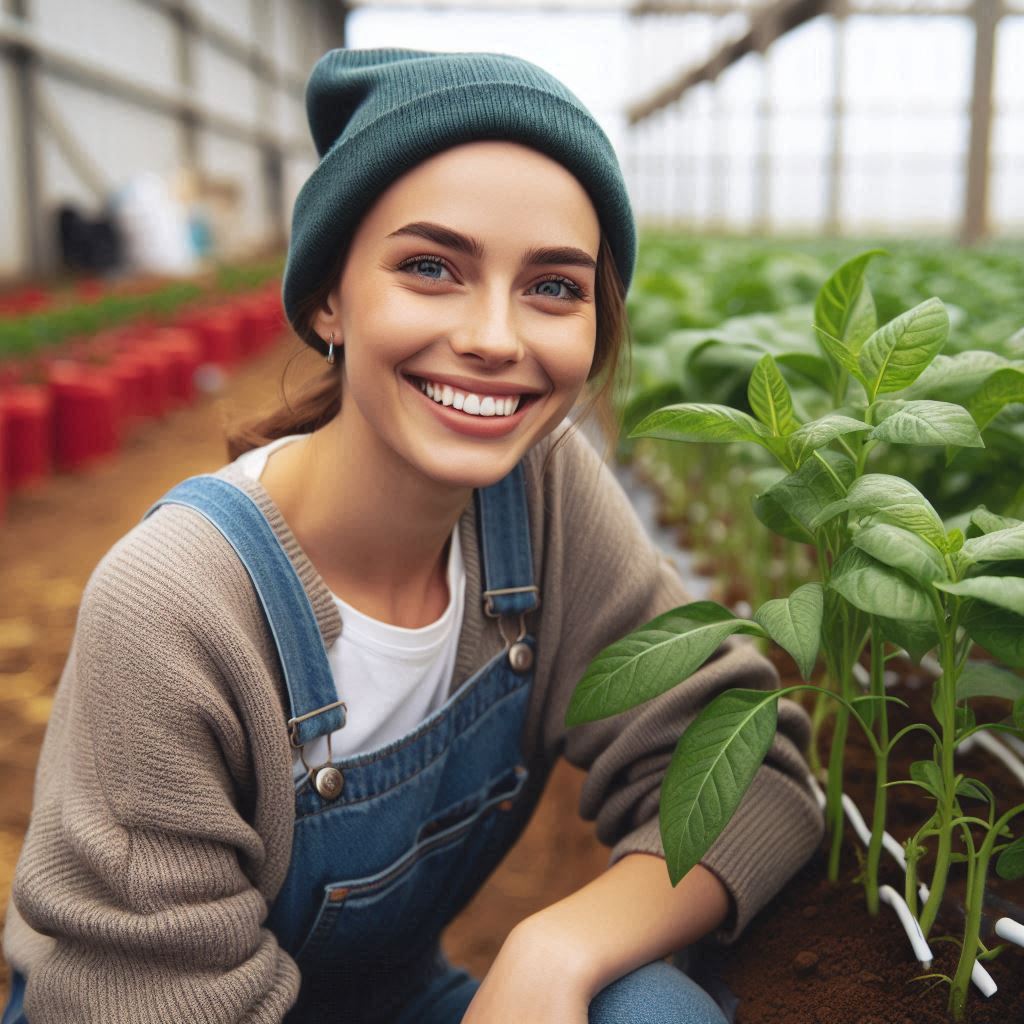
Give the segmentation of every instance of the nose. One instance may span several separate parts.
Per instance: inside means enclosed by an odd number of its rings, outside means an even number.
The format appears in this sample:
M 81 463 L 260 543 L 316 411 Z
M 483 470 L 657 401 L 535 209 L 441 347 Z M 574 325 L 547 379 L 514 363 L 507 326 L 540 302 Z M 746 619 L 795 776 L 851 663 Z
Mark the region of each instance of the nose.
M 458 355 L 479 359 L 483 365 L 496 367 L 520 361 L 524 353 L 523 345 L 510 304 L 499 297 L 493 297 L 467 307 L 467 315 L 451 333 L 450 338 L 451 347 Z

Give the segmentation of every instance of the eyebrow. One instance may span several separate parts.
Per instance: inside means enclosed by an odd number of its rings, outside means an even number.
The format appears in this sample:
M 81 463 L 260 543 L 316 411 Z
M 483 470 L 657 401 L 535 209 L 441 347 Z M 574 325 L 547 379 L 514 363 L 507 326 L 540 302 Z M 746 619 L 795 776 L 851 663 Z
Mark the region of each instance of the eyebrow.
M 420 237 L 465 254 L 479 261 L 484 258 L 485 250 L 483 244 L 471 236 L 465 235 L 444 226 L 428 222 L 413 222 L 389 234 L 388 238 L 410 235 Z M 572 265 L 596 270 L 596 260 L 583 250 L 575 247 L 535 247 L 526 251 L 521 262 L 521 267 L 536 265 Z

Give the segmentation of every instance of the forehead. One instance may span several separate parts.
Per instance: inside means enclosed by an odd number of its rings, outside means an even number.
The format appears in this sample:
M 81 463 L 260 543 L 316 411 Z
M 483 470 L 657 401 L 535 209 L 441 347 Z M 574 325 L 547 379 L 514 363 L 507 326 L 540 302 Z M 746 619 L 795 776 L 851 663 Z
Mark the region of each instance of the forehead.
M 596 256 L 600 237 L 598 218 L 588 194 L 570 170 L 549 156 L 519 143 L 502 140 L 481 140 L 455 146 L 429 157 L 397 179 L 379 195 L 365 217 L 357 234 L 372 233 L 379 239 L 412 220 L 430 220 L 480 235 L 491 234 L 499 238 L 527 238 L 533 243 L 581 246 Z

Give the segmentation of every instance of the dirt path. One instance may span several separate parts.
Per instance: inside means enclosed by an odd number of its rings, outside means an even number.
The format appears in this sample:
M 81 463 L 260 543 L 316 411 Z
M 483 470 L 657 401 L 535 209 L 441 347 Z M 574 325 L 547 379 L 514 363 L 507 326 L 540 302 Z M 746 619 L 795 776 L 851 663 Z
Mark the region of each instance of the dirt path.
M 30 811 L 33 774 L 56 683 L 69 648 L 82 589 L 101 556 L 138 521 L 150 504 L 185 476 L 215 469 L 227 460 L 221 425 L 223 417 L 238 418 L 279 401 L 282 375 L 287 365 L 287 393 L 319 364 L 307 349 L 290 361 L 296 350 L 283 344 L 237 371 L 219 397 L 204 397 L 189 408 L 143 426 L 126 442 L 119 456 L 84 473 L 53 477 L 32 491 L 12 497 L 0 531 L 0 775 L 3 781 L 0 809 L 0 914 L 5 913 L 12 876 Z M 581 822 L 576 812 L 582 773 L 561 762 L 527 831 L 474 901 L 450 927 L 443 943 L 451 959 L 481 977 L 513 925 L 534 911 L 570 893 L 604 870 L 608 851 L 593 838 L 593 825 Z M 7 968 L 0 960 L 0 1003 L 7 998 Z

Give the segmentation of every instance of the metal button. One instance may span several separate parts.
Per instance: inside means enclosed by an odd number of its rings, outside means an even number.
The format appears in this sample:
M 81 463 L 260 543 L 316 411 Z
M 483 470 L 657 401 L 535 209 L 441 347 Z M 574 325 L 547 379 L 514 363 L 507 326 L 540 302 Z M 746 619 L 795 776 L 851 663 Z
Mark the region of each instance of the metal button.
M 531 648 L 528 644 L 521 642 L 516 642 L 511 645 L 508 652 L 508 657 L 510 665 L 515 672 L 521 674 L 529 670 L 533 664 L 533 652 Z
M 344 779 L 342 773 L 336 768 L 332 766 L 324 766 L 317 771 L 314 782 L 316 790 L 324 799 L 333 800 L 341 794 L 344 786 Z
M 510 799 L 505 799 L 500 802 L 497 806 L 502 811 L 508 811 L 512 809 L 513 805 L 513 801 Z

